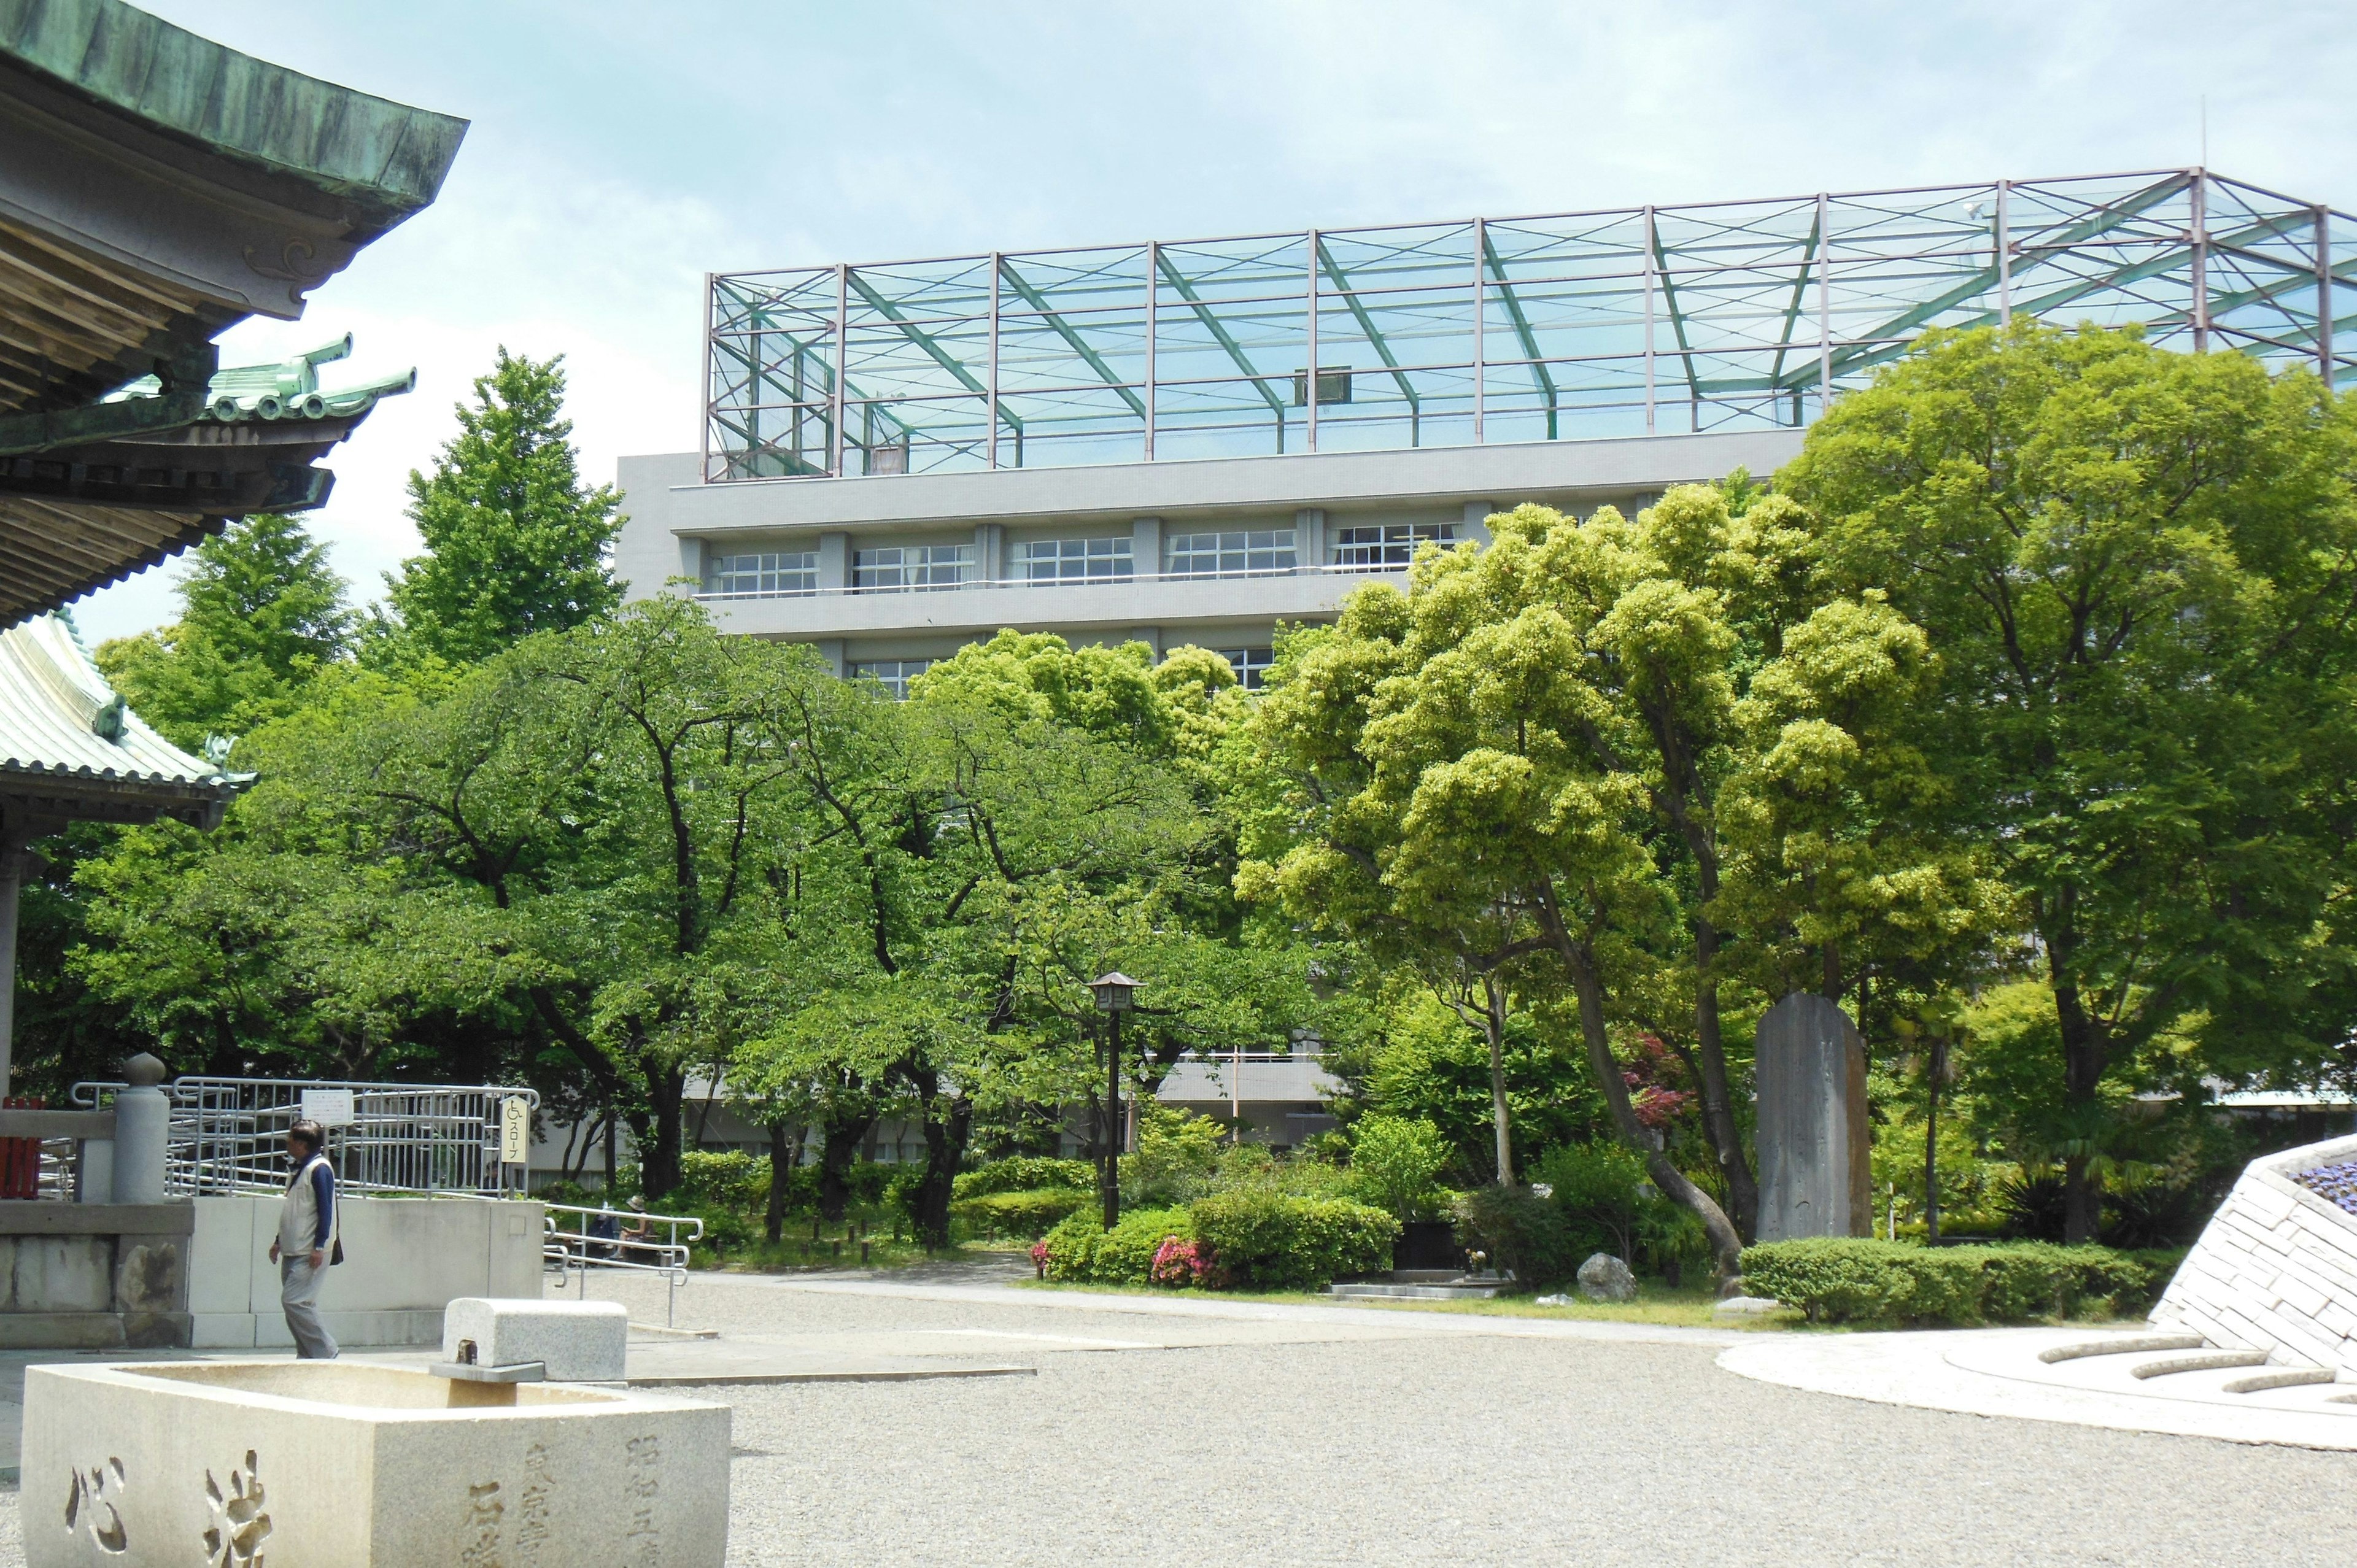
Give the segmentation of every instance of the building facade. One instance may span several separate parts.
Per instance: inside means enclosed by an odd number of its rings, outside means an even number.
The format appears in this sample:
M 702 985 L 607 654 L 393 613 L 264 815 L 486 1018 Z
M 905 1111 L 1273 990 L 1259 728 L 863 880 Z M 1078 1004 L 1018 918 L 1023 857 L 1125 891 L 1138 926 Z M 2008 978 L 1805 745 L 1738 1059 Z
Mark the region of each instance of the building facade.
M 1056 631 L 1078 642 L 1143 640 L 1157 653 L 1189 643 L 1222 651 L 1249 685 L 1268 667 L 1276 627 L 1330 619 L 1349 591 L 1375 576 L 1401 577 L 1419 543 L 1486 539 L 1489 515 L 1528 500 L 1584 513 L 1606 503 L 1641 506 L 1674 482 L 1715 478 L 1738 467 L 1764 473 L 1798 451 L 1799 432 L 1766 431 L 1634 439 L 827 479 L 704 483 L 695 454 L 624 459 L 620 469 L 629 516 L 617 561 L 635 596 L 681 584 L 698 595 L 726 629 L 817 644 L 840 674 L 877 678 L 897 693 L 924 666 L 1003 628 Z
M 2196 168 L 2150 172 L 788 269 L 709 279 L 702 449 L 622 462 L 628 515 L 617 562 L 635 596 L 678 588 L 701 597 L 727 629 L 817 644 L 841 673 L 876 677 L 897 691 L 931 661 L 1003 628 L 1057 631 L 1079 640 L 1212 647 L 1255 683 L 1281 625 L 1327 619 L 1369 577 L 1402 574 L 1419 543 L 1481 538 L 1492 511 L 1535 500 L 1574 512 L 1643 504 L 1674 483 L 1776 468 L 1838 390 L 1865 383 L 1927 328 L 2005 325 L 2017 315 L 2142 328 L 2156 341 L 2309 367 L 2335 382 L 2357 371 L 2357 337 L 2334 331 L 2357 279 L 2357 229 L 2345 215 Z

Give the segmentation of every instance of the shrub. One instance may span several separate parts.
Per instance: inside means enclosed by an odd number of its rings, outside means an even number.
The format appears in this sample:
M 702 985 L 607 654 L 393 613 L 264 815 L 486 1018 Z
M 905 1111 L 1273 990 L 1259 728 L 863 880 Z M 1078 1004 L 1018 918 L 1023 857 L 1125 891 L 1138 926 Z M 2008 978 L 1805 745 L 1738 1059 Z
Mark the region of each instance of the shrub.
M 2144 1311 L 2172 1273 L 2176 1255 L 2038 1243 L 1930 1248 L 1867 1239 L 1821 1238 L 1755 1245 L 1743 1252 L 1741 1267 L 1748 1288 L 1803 1311 L 1812 1321 L 1964 1325 L 1987 1321 L 2021 1322 L 2101 1310 L 2127 1315 Z
M 1387 1211 L 1403 1223 L 1432 1218 L 1442 1197 L 1437 1177 L 1448 1160 L 1449 1149 L 1440 1132 L 1428 1121 L 1376 1114 L 1362 1118 L 1354 1128 L 1351 1151 L 1350 1172 L 1352 1195 L 1364 1203 Z
M 1150 1283 L 1171 1288 L 1200 1287 L 1210 1289 L 1224 1288 L 1228 1276 L 1209 1248 L 1198 1240 L 1173 1236 L 1166 1239 L 1155 1254 L 1149 1273 Z
M 1523 1187 L 1505 1187 L 1491 1184 L 1459 1195 L 1454 1209 L 1459 1237 L 1469 1248 L 1488 1253 L 1491 1267 L 1512 1274 L 1520 1283 L 1534 1286 L 1557 1284 L 1570 1280 L 1587 1255 L 1598 1249 L 1571 1224 L 1566 1208 Z
M 681 1155 L 681 1182 L 668 1201 L 694 1207 L 759 1208 L 765 1204 L 770 1180 L 768 1160 L 744 1152 L 684 1151 Z
M 1124 1214 L 1113 1230 L 1100 1233 L 1087 1277 L 1095 1283 L 1114 1285 L 1142 1285 L 1148 1283 L 1156 1256 L 1169 1240 L 1191 1240 L 1193 1229 L 1188 1211 L 1176 1208 L 1142 1209 Z
M 1157 1205 L 1182 1203 L 1200 1195 L 1209 1187 L 1219 1164 L 1221 1149 L 1227 1133 L 1223 1125 L 1208 1117 L 1146 1102 L 1137 1129 L 1137 1153 L 1120 1161 L 1125 1200 Z
M 951 1216 L 969 1227 L 973 1234 L 983 1238 L 1030 1240 L 1039 1238 L 1069 1217 L 1095 1202 L 1092 1194 L 1067 1187 L 1054 1187 L 1032 1191 L 997 1192 L 952 1203 Z
M 1049 1281 L 1085 1282 L 1090 1278 L 1095 1251 L 1104 1234 L 1100 1218 L 1092 1209 L 1079 1210 L 1048 1232 L 1034 1251 L 1034 1257 Z
M 1031 1192 L 1060 1188 L 1088 1192 L 1095 1183 L 1095 1171 L 1089 1162 L 1035 1156 L 1017 1156 L 996 1161 L 956 1176 L 952 1187 L 953 1201 L 1011 1192 Z
M 1340 1277 L 1386 1271 L 1400 1223 L 1383 1210 L 1350 1200 L 1296 1197 L 1264 1187 L 1216 1193 L 1190 1206 L 1194 1234 L 1237 1283 L 1265 1289 L 1319 1289 Z

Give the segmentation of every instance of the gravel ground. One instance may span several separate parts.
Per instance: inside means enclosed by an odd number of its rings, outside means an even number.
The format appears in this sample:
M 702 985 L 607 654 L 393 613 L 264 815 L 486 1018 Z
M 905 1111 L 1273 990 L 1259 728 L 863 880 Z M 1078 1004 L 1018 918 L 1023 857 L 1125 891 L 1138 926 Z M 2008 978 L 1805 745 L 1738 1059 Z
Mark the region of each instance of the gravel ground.
M 713 1389 L 735 1412 L 731 1568 L 791 1563 L 1420 1563 L 1433 1561 L 1693 1564 L 2346 1564 L 2357 1558 L 2357 1456 L 1923 1412 L 1798 1392 L 1721 1373 L 1706 1348 L 1451 1336 L 1023 1356 L 1037 1378 Z M 822 1294 L 700 1282 L 681 1296 L 682 1323 L 781 1333 L 952 1327 L 1137 1339 L 1155 1320 L 1115 1313 Z M 0 1547 L 16 1562 L 16 1496 L 0 1498 Z

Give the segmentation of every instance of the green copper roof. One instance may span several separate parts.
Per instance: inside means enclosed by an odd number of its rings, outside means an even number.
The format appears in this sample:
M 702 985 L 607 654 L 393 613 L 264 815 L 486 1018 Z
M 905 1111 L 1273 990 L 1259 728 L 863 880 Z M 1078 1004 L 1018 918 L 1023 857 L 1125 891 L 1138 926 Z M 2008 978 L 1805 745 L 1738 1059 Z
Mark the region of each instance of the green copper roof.
M 196 144 L 340 196 L 360 209 L 367 232 L 381 232 L 433 201 L 457 151 L 468 122 L 383 100 L 241 54 L 115 0 L 0 0 L 0 51 L 108 108 Z

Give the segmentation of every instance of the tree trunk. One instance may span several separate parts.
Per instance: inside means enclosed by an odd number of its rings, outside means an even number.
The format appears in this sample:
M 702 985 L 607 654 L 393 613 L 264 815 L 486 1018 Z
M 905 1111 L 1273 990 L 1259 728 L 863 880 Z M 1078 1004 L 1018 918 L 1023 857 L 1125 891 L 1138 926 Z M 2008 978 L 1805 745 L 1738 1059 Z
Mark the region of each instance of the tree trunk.
M 767 1122 L 770 1172 L 770 1183 L 765 1208 L 765 1240 L 777 1244 L 782 1240 L 782 1223 L 792 1172 L 799 1162 L 802 1135 L 802 1123 L 781 1120 Z
M 1715 976 L 1718 933 L 1707 918 L 1695 918 L 1696 963 L 1695 1036 L 1706 1131 L 1727 1183 L 1735 1229 L 1747 1240 L 1756 1235 L 1759 1197 L 1757 1181 L 1744 1148 L 1735 1111 L 1723 1045 Z M 1716 874 L 1712 874 L 1710 894 L 1716 895 Z
M 671 1194 L 681 1185 L 685 1073 L 675 1068 L 649 1068 L 646 1077 L 653 1133 L 652 1145 L 641 1148 L 641 1190 L 650 1201 Z
M 920 1242 L 929 1251 L 946 1249 L 950 1244 L 949 1225 L 954 1179 L 967 1144 L 972 1122 L 972 1103 L 962 1095 L 950 1097 L 945 1112 L 938 1103 L 938 1087 L 932 1093 L 920 1095 L 926 1103 L 922 1127 L 927 1148 L 926 1168 L 913 1197 L 911 1219 Z
M 1493 973 L 1483 974 L 1484 1000 L 1483 1026 L 1489 1047 L 1497 1180 L 1502 1187 L 1515 1185 L 1511 1148 L 1509 1112 L 1502 1045 L 1506 996 Z
M 1939 1091 L 1943 1052 L 1936 1041 L 1932 1047 L 1928 1091 L 1925 1160 L 1927 1241 L 1936 1247 L 1940 1241 L 1936 1155 Z
M 2072 1245 L 2093 1243 L 2099 1238 L 2102 1192 L 2100 1181 L 2093 1176 L 2090 1156 L 2083 1154 L 2067 1155 L 2063 1164 L 2065 1181 L 2064 1242 Z
M 1543 918 L 1575 985 L 1582 1034 L 1593 1076 L 1625 1144 L 1640 1154 L 1656 1187 L 1695 1213 L 1704 1226 L 1720 1278 L 1731 1278 L 1739 1273 L 1743 1240 L 1717 1203 L 1669 1161 L 1652 1132 L 1638 1120 L 1619 1065 L 1610 1052 L 1600 977 L 1592 954 L 1566 930 L 1551 898 L 1543 903 Z
M 878 1119 L 871 1102 L 861 1100 L 859 1110 L 832 1109 L 823 1122 L 819 1191 L 819 1215 L 829 1222 L 840 1222 L 846 1218 L 850 1195 L 847 1175 L 860 1146 Z
M 613 1202 L 618 1176 L 619 1117 L 610 1106 L 605 1115 L 602 1141 L 604 1187 L 602 1194 L 602 1202 L 609 1206 Z
M 2101 1186 L 2093 1170 L 2093 1149 L 2088 1135 L 2097 1119 L 2100 1085 L 2108 1055 L 2101 1024 L 2087 1013 L 2076 984 L 2056 975 L 2054 990 L 2064 1058 L 2066 1108 L 2075 1146 L 2065 1151 L 2065 1243 L 2092 1243 L 2097 1240 L 2101 1215 Z

